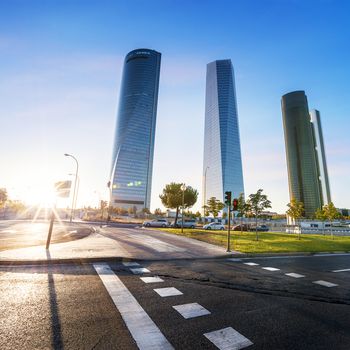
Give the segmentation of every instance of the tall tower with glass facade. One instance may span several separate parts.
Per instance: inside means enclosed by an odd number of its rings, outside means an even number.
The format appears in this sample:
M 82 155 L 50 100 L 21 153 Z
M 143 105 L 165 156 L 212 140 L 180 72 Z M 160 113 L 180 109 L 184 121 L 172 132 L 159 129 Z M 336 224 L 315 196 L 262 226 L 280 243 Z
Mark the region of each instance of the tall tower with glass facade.
M 319 111 L 314 109 L 310 111 L 310 118 L 312 126 L 313 133 L 315 146 L 316 156 L 318 168 L 320 189 L 323 205 L 331 203 L 331 198 L 329 182 L 325 151 L 324 141 L 323 136 L 320 113 Z
M 203 182 L 203 206 L 210 197 L 216 197 L 219 201 L 224 201 L 224 194 L 227 190 L 232 192 L 232 198 L 238 197 L 244 190 L 238 117 L 233 67 L 230 59 L 225 60 L 218 60 L 207 64 L 206 87 L 205 118 L 204 147 Z
M 290 199 L 294 198 L 304 203 L 305 216 L 310 218 L 314 216 L 316 210 L 322 206 L 323 202 L 321 192 L 316 152 L 315 151 L 315 143 L 312 126 L 309 113 L 307 98 L 304 91 L 294 91 L 282 96 L 282 111 L 285 141 L 289 184 Z
M 151 189 L 155 133 L 160 69 L 161 53 L 148 49 L 137 49 L 128 53 L 125 58 L 121 86 L 113 150 L 110 188 L 111 206 L 127 208 L 136 206 L 137 209 L 150 208 Z

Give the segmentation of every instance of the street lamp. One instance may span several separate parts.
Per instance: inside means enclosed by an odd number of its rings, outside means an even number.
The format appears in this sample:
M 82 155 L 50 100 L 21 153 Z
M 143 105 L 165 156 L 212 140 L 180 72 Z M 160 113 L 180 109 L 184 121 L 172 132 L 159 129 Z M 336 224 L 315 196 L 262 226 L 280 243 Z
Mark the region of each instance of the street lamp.
M 74 205 L 76 190 L 78 174 L 78 169 L 79 167 L 77 159 L 74 156 L 70 154 L 65 153 L 64 156 L 73 158 L 75 160 L 76 164 L 75 180 L 74 187 L 72 203 L 70 219 L 70 222 L 72 222 L 72 220 L 74 212 Z
M 207 166 L 204 173 L 204 187 L 203 191 L 204 189 L 203 198 L 203 211 L 204 223 L 205 221 L 205 213 L 206 197 L 206 188 L 207 174 L 207 170 L 211 168 L 208 166 Z
M 77 203 L 78 194 L 80 186 L 80 178 L 81 177 L 77 176 L 77 184 L 75 196 L 74 203 L 74 209 L 76 209 Z M 74 173 L 70 173 L 67 175 L 71 176 L 75 176 L 75 174 Z
M 182 195 L 182 222 L 181 231 L 183 234 L 183 230 L 184 216 L 184 193 L 186 189 L 186 185 L 184 183 L 181 185 Z

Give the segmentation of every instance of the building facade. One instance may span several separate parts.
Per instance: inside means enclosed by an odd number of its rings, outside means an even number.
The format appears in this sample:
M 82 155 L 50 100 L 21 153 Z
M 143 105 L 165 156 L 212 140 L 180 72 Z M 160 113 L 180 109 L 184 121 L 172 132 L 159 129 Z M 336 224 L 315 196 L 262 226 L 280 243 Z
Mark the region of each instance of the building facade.
M 207 64 L 206 87 L 205 118 L 204 147 L 203 178 L 203 206 L 210 197 L 216 197 L 219 201 L 224 201 L 224 194 L 227 190 L 232 192 L 232 198 L 238 197 L 244 190 L 242 164 L 236 96 L 234 78 L 234 72 L 231 60 L 218 60 Z
M 322 202 L 323 205 L 331 203 L 331 198 L 329 182 L 325 151 L 323 135 L 321 123 L 320 112 L 317 110 L 310 110 L 310 119 L 312 126 L 313 133 L 315 146 L 316 156 L 318 169 L 320 189 L 321 192 Z
M 288 174 L 290 199 L 294 198 L 304 203 L 305 217 L 313 217 L 316 210 L 323 205 L 322 195 L 321 194 L 316 152 L 312 126 L 309 113 L 307 97 L 304 91 L 296 91 L 283 95 L 281 103 L 283 120 Z
M 154 146 L 158 95 L 161 55 L 158 51 L 147 49 L 137 49 L 127 53 L 124 63 L 118 110 L 112 159 L 110 188 L 111 206 L 128 208 L 136 206 L 138 210 L 150 207 Z

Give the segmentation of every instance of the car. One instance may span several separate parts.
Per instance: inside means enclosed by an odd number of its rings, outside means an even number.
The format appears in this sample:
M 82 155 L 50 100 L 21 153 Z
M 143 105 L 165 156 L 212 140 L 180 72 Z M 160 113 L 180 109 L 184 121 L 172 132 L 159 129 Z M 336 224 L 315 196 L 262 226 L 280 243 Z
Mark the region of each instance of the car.
M 184 219 L 183 223 L 183 227 L 185 228 L 189 228 L 194 229 L 196 226 L 196 220 L 188 219 Z M 174 227 L 181 228 L 182 226 L 182 219 L 178 219 L 178 220 L 175 227 L 175 224 L 173 224 Z
M 156 220 L 145 221 L 143 222 L 143 226 L 146 227 L 164 227 L 162 228 L 169 226 L 169 224 L 167 220 L 165 219 L 154 219 Z
M 208 230 L 224 230 L 225 228 L 225 226 L 220 223 L 217 223 L 213 222 L 203 226 L 203 229 Z
M 255 229 L 255 226 L 251 227 L 250 226 L 250 231 L 254 231 L 265 232 L 269 231 L 269 230 L 268 226 L 264 225 L 258 225 Z
M 232 230 L 235 231 L 241 231 L 241 225 L 242 227 L 242 231 L 248 231 L 250 230 L 250 226 L 246 224 L 241 224 L 243 225 L 238 224 L 240 225 L 236 225 L 232 227 Z
M 257 228 L 258 231 L 265 232 L 269 231 L 269 227 L 266 225 L 259 225 Z

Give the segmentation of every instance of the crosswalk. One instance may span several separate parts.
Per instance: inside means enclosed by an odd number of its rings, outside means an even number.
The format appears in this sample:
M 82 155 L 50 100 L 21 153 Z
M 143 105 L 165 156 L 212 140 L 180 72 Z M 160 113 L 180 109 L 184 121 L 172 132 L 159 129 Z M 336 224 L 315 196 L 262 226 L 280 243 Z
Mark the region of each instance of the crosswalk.
M 260 268 L 263 270 L 271 272 L 281 272 L 283 271 L 279 268 L 270 266 L 262 266 L 258 263 L 250 261 L 246 261 L 246 263 L 243 259 L 237 258 L 227 258 L 226 261 L 230 262 L 239 263 L 243 263 L 243 265 L 246 265 L 252 267 Z M 313 284 L 329 288 L 338 286 L 338 284 L 329 281 L 319 280 L 315 280 L 317 281 L 312 281 Z M 300 273 L 294 272 L 290 272 L 288 273 L 284 273 L 285 276 L 291 277 L 297 279 L 305 278 L 307 276 Z M 335 273 L 342 272 L 346 272 L 350 271 L 350 269 L 340 269 L 336 270 L 331 271 Z
M 93 266 L 111 297 L 116 307 L 120 313 L 127 327 L 140 350 L 163 349 L 175 349 L 172 345 L 123 283 L 112 270 L 108 264 L 105 263 L 101 264 L 93 264 Z M 155 296 L 163 298 L 173 298 L 174 302 L 173 309 L 182 316 L 185 322 L 190 319 L 194 319 L 211 315 L 211 311 L 204 306 L 195 301 L 188 303 L 181 303 L 181 297 L 186 293 L 174 287 L 164 287 L 154 288 Z M 240 333 L 230 325 L 221 329 L 213 329 L 212 331 L 202 333 L 202 336 L 219 350 L 233 349 L 240 350 L 253 345 L 253 342 Z M 159 276 L 153 275 L 149 269 L 136 262 L 131 261 L 122 263 L 132 274 L 137 275 L 149 274 L 151 276 L 144 276 L 138 278 L 146 284 L 160 284 L 165 281 Z

